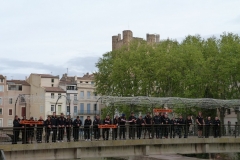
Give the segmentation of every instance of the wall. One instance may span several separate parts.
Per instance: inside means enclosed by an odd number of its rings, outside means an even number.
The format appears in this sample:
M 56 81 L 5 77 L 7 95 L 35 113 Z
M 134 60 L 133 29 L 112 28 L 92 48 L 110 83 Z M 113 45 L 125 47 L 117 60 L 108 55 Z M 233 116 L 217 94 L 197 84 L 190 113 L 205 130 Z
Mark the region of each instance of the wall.
M 41 78 L 41 86 L 44 87 L 58 87 L 59 81 L 59 79 L 57 78 Z M 54 79 L 54 82 L 52 82 L 52 79 Z

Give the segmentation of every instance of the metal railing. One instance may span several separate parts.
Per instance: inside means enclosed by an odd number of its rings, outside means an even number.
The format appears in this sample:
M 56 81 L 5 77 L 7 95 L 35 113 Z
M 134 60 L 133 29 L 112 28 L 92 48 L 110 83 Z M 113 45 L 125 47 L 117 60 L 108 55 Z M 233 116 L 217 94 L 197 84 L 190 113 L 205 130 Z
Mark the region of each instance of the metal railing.
M 203 127 L 194 124 L 189 126 L 185 125 L 164 125 L 145 125 L 141 126 L 135 125 L 129 125 L 119 126 L 115 129 L 100 129 L 96 126 L 92 126 L 88 127 L 81 126 L 77 128 L 75 127 L 52 128 L 40 127 L 27 127 L 23 128 L 3 127 L 0 128 L 0 145 L 5 144 L 13 144 L 20 143 L 24 144 L 31 143 L 51 143 L 64 141 L 66 142 L 88 140 L 86 141 L 99 140 L 118 140 L 141 139 L 150 139 L 154 138 L 158 139 L 175 138 L 213 138 L 230 137 L 235 138 L 239 136 L 240 125 L 226 125 L 216 126 L 212 125 L 208 126 L 204 125 Z M 198 134 L 199 129 L 202 130 L 202 134 L 200 137 Z

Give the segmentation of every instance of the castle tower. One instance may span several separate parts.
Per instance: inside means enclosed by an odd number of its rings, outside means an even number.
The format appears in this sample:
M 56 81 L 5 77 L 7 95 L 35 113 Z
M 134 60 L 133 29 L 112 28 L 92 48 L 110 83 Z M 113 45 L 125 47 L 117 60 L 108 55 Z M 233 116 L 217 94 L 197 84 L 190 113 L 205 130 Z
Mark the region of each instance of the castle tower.
M 112 36 L 112 50 L 118 49 L 117 48 L 118 36 Z
M 133 38 L 133 34 L 131 30 L 124 30 L 123 33 L 123 45 L 128 45 L 132 39 Z
M 147 39 L 147 43 L 150 44 L 154 44 L 156 42 L 156 38 L 155 34 L 147 34 L 146 39 Z
M 158 34 L 156 34 L 156 43 L 159 43 L 160 41 L 160 35 Z

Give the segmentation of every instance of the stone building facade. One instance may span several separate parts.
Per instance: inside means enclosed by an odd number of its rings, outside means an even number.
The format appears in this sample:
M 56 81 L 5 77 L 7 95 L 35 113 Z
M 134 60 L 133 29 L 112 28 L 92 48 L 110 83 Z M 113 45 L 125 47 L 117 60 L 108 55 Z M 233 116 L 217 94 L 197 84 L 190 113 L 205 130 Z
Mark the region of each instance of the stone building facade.
M 133 37 L 133 32 L 130 30 L 124 30 L 122 34 L 123 36 L 123 38 L 121 38 L 121 34 L 116 35 L 112 36 L 112 51 L 120 48 L 124 45 L 129 45 L 129 43 L 133 40 L 140 40 L 138 41 L 144 40 L 143 38 Z M 160 35 L 158 34 L 147 34 L 146 36 L 146 40 L 148 44 L 150 44 L 159 43 L 160 39 Z

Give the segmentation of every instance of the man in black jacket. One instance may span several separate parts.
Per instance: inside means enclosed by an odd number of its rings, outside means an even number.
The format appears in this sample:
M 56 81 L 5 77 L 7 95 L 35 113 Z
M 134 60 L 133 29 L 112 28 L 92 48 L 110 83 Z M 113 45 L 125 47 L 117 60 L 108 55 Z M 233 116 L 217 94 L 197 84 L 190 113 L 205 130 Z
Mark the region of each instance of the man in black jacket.
M 63 113 L 60 114 L 62 115 L 58 118 L 57 123 L 59 128 L 58 137 L 58 141 L 61 142 L 59 141 L 63 142 L 64 131 L 65 127 L 66 119 L 64 117 Z
M 44 124 L 45 126 L 46 138 L 46 142 L 49 143 L 49 139 L 51 131 L 52 125 L 51 121 L 51 117 L 49 116 L 48 115 L 47 119 Z
M 153 138 L 152 137 L 151 133 L 152 121 L 152 117 L 150 116 L 150 112 L 148 112 L 146 116 L 144 118 L 145 123 L 145 127 L 144 140 L 146 136 L 146 132 L 148 132 L 149 136 L 149 139 Z
M 136 117 L 135 117 L 133 112 L 131 112 L 131 115 L 128 120 L 129 122 L 129 139 L 134 139 L 135 137 L 135 129 L 136 119 L 137 121 Z
M 160 124 L 162 123 L 161 118 L 162 117 L 160 117 L 158 112 L 156 112 L 154 117 L 153 118 L 154 127 L 156 135 L 157 140 L 159 137 L 160 139 Z
M 108 140 L 109 136 L 109 132 L 110 128 L 103 128 L 102 131 L 103 140 Z M 105 119 L 103 121 L 103 125 L 110 125 L 111 124 L 111 120 L 108 114 Z M 106 133 L 106 138 L 105 135 L 105 131 Z
M 179 138 L 183 137 L 182 136 L 182 128 L 183 128 L 185 124 L 184 120 L 181 115 L 180 115 L 177 121 L 177 127 Z
M 142 128 L 145 124 L 144 120 L 143 120 L 142 116 L 139 116 L 139 117 L 136 122 L 137 128 L 137 138 L 140 139 L 141 137 L 142 132 Z
M 219 118 L 217 117 L 215 117 L 215 120 L 213 122 L 214 128 L 213 126 L 214 138 L 220 137 L 221 136 L 220 133 L 220 123 L 221 125 Z
M 79 139 L 79 129 L 82 124 L 82 122 L 79 117 L 79 116 L 76 117 L 78 118 L 74 120 L 73 125 L 73 131 L 74 135 L 73 133 L 74 139 L 74 141 L 78 141 Z
M 169 119 L 167 114 L 165 114 L 164 117 L 163 121 L 164 129 L 164 137 L 167 138 L 168 138 L 169 130 L 169 128 L 171 124 L 171 120 Z
M 175 138 L 176 133 L 177 129 L 176 127 L 177 123 L 177 121 L 174 116 L 171 120 L 171 134 L 170 132 L 171 137 L 169 138 Z
M 98 114 L 93 122 L 93 126 L 94 138 L 95 140 L 99 140 L 100 138 L 100 129 L 98 127 L 101 123 L 100 116 L 99 118 Z
M 71 132 L 71 128 L 73 124 L 72 119 L 71 120 L 70 115 L 67 115 L 67 118 L 65 123 L 66 127 L 67 138 L 67 142 L 70 142 Z
M 52 137 L 52 142 L 55 143 L 56 142 L 57 134 L 57 129 L 58 121 L 57 123 L 58 119 L 56 115 L 56 112 L 53 112 L 53 116 L 51 117 L 52 131 L 53 132 Z
M 113 140 L 117 140 L 118 128 L 119 121 L 119 117 L 117 116 L 116 116 L 113 121 L 113 124 L 117 126 L 116 128 L 113 128 Z
M 212 124 L 211 116 L 210 118 L 209 116 L 205 122 L 205 138 L 209 138 L 210 133 L 210 129 Z
M 92 119 L 91 121 L 90 116 L 87 116 L 87 119 L 85 119 L 84 126 L 84 133 L 85 141 L 90 141 L 90 127 L 92 124 Z
M 122 114 L 121 118 L 120 116 L 119 119 L 119 123 L 120 129 L 119 138 L 121 139 L 122 134 L 123 136 L 124 141 L 126 139 L 125 136 L 126 129 L 125 125 L 126 123 L 126 119 L 125 114 Z
M 14 121 L 13 122 L 13 127 L 14 127 L 13 131 L 13 135 L 12 144 L 17 144 L 18 138 L 19 140 L 20 126 L 21 128 L 20 120 L 16 114 Z
M 43 120 L 42 116 L 40 116 L 38 122 L 39 120 L 40 124 L 37 124 L 37 143 L 42 143 L 42 137 L 44 124 L 44 120 Z

